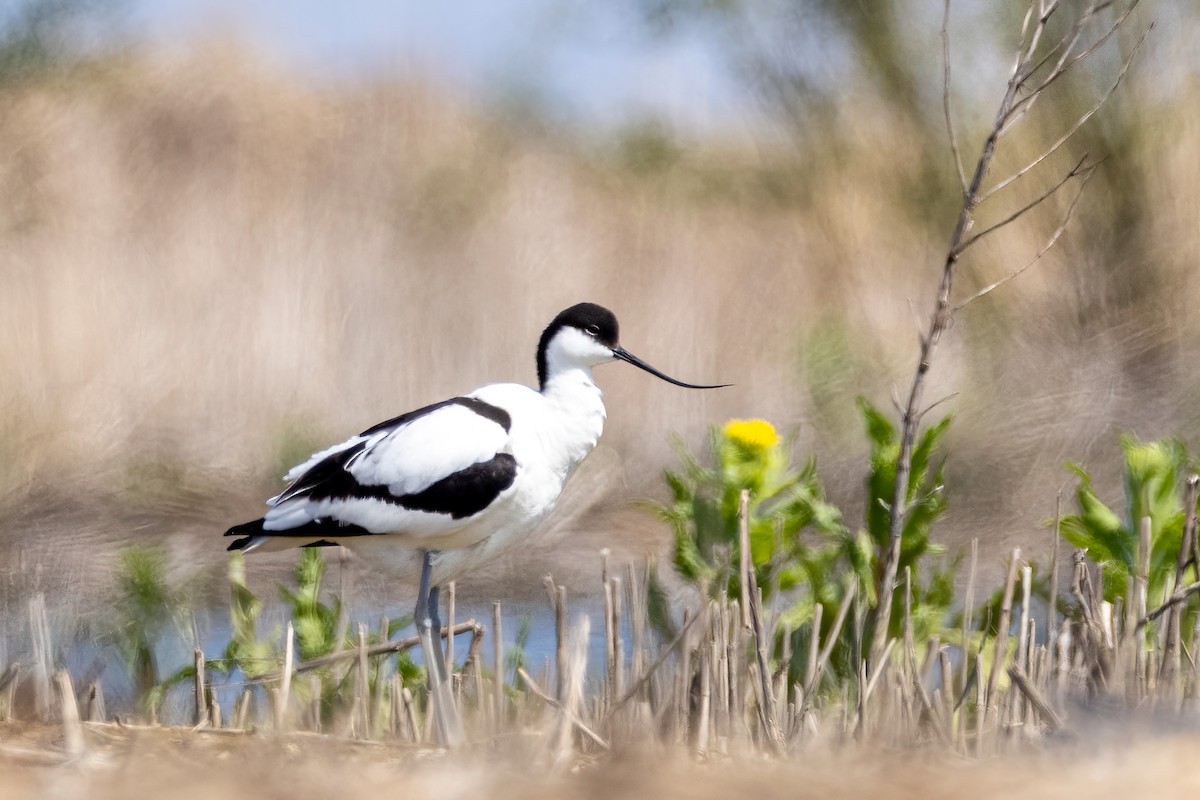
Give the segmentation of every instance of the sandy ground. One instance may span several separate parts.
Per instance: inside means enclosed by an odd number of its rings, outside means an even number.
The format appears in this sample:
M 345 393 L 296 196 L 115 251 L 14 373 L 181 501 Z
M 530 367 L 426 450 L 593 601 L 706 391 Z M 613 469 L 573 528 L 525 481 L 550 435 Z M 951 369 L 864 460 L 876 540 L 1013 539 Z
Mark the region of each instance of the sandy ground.
M 1025 798 L 1183 796 L 1200 791 L 1200 774 L 1192 760 L 1200 738 L 1193 734 L 1141 734 L 1129 745 L 1116 742 L 1057 745 L 986 761 L 953 760 L 924 751 L 802 754 L 782 763 L 758 759 L 699 761 L 682 753 L 653 753 L 653 747 L 556 770 L 530 746 L 513 756 L 513 742 L 494 743 L 457 754 L 312 737 L 218 736 L 176 731 L 87 732 L 87 753 L 76 760 L 55 764 L 41 763 L 60 746 L 58 727 L 0 724 L 0 795 L 10 800 L 30 798 L 115 798 L 168 796 L 182 800 L 216 797 L 261 798 L 347 798 L 389 796 L 456 798 L 709 798 L 754 797 L 844 798 L 1021 797 Z

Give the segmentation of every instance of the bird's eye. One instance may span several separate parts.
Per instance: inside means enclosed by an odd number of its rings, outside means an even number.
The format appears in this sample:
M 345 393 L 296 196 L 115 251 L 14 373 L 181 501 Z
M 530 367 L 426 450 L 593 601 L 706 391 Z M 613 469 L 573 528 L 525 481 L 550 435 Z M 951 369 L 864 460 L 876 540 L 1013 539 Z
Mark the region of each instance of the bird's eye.
M 600 332 L 599 326 L 595 324 L 592 324 L 587 326 L 585 330 L 589 334 L 593 336 L 599 336 Z

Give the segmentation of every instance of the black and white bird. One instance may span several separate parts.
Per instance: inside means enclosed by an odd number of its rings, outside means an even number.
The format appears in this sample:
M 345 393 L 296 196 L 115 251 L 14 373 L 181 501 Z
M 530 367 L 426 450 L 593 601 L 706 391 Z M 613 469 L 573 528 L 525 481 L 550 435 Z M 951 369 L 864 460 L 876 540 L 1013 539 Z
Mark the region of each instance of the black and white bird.
M 226 536 L 239 536 L 228 549 L 248 551 L 341 544 L 374 563 L 386 564 L 412 560 L 414 550 L 421 558 L 421 579 L 414 620 L 437 624 L 437 585 L 494 558 L 533 530 L 552 510 L 570 476 L 598 442 L 606 417 L 602 394 L 592 375 L 593 367 L 615 360 L 626 361 L 674 385 L 700 389 L 721 387 L 691 385 L 667 376 L 619 346 L 616 315 L 599 305 L 583 302 L 559 313 L 541 335 L 537 351 L 538 389 L 511 383 L 495 384 L 402 415 L 368 429 L 342 443 L 316 453 L 286 473 L 287 488 L 267 502 L 269 509 L 263 518 L 228 529 Z

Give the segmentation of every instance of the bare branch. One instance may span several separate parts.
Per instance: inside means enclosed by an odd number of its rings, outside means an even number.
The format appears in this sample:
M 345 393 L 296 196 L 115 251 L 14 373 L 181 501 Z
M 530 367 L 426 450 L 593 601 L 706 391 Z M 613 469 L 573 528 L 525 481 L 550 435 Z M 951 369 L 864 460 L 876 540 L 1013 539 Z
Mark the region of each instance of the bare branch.
M 944 70 L 943 75 L 943 108 L 949 142 L 962 193 L 966 195 L 968 186 L 957 138 L 956 128 L 953 122 L 951 107 L 951 69 L 950 58 L 949 21 L 951 0 L 945 0 L 943 20 L 941 31 Z
M 1135 627 L 1135 632 L 1140 631 L 1148 624 L 1173 607 L 1184 602 L 1192 595 L 1200 591 L 1200 582 L 1196 582 L 1175 591 L 1163 604 L 1139 619 Z
M 1068 56 L 1072 52 L 1077 41 L 1082 32 L 1085 21 L 1089 18 L 1089 14 L 1085 13 L 1079 17 L 1069 31 L 1062 36 L 1056 44 L 1049 48 L 1037 62 L 1028 67 L 1023 79 L 1027 80 L 1040 71 L 1055 55 L 1061 51 L 1062 55 L 1052 71 L 1060 69 Z
M 1028 29 L 1030 21 L 1034 18 L 1034 9 L 1038 4 L 1038 0 L 1031 0 L 1022 21 L 1020 45 L 1018 46 L 1018 54 L 1024 49 L 1021 45 L 1023 45 Z
M 908 494 L 911 478 L 913 453 L 920 421 L 922 398 L 937 346 L 953 319 L 950 296 L 960 255 L 973 243 L 1016 219 L 1048 198 L 1071 178 L 1094 169 L 1095 165 L 1085 168 L 1082 161 L 1053 189 L 996 226 L 972 237 L 976 209 L 982 200 L 982 189 L 1003 133 L 1011 127 L 1009 123 L 1031 104 L 1030 98 L 1018 98 L 1032 74 L 1029 68 L 1037 62 L 1037 49 L 1050 18 L 1060 6 L 1057 0 L 1031 0 L 1021 28 L 1021 37 L 1006 91 L 996 111 L 992 128 L 984 140 L 966 189 L 944 260 L 934 308 L 920 342 L 920 351 L 900 421 L 899 449 L 888 519 L 888 540 L 880 555 L 880 567 L 876 576 L 877 604 L 870 610 L 870 665 L 878 665 L 886 644 L 902 544 L 904 522 L 909 512 Z M 1111 31 L 1101 36 L 1088 48 L 1072 57 L 1060 58 L 1055 70 L 1043 80 L 1034 91 L 1035 97 L 1066 70 L 1092 53 L 1111 36 Z M 1113 0 L 1094 0 L 1084 14 L 1094 14 Z M 1117 21 L 1112 30 L 1119 28 L 1129 17 L 1128 9 Z M 1051 244 L 1061 235 L 1056 231 Z M 1138 1 L 1130 0 L 1129 9 Z
M 900 400 L 895 383 L 891 387 L 891 399 L 894 407 L 899 414 L 903 414 L 904 408 Z
M 1040 715 L 1050 731 L 1055 731 L 1061 729 L 1064 723 L 1062 718 L 1041 693 L 1034 682 L 1016 665 L 1011 665 L 1006 669 L 1014 684 L 1028 700 Z
M 922 418 L 935 408 L 952 399 L 958 396 L 959 392 L 954 392 L 931 403 L 918 413 L 918 417 Z
M 1020 88 L 1026 89 L 1028 80 L 1040 70 L 1041 66 L 1062 47 L 1062 54 L 1052 73 L 1061 69 L 1065 61 L 1073 50 L 1083 29 L 1082 17 L 1067 35 L 1056 44 L 1037 65 L 1030 67 L 1022 78 Z M 1000 130 L 1000 135 L 1005 135 L 1023 119 L 1026 114 L 1030 111 L 1041 96 L 1040 92 L 1034 91 L 1013 106 L 1008 113 L 1009 117 Z
M 1004 219 L 981 231 L 962 242 L 954 251 L 956 255 L 960 255 L 980 240 L 1017 220 L 1031 210 L 1052 196 L 1068 182 L 1073 178 L 1082 174 L 1090 174 L 1099 163 L 1084 167 L 1084 162 L 1087 158 L 1086 152 L 1078 163 L 1058 182 L 1047 191 Z
M 1031 0 L 1022 21 L 1021 34 L 1017 47 L 1004 98 L 1000 105 L 993 131 L 993 137 L 1002 123 L 1005 115 L 1021 83 L 1022 68 L 1027 62 L 1040 36 L 1043 25 L 1041 12 L 1036 18 L 1039 20 L 1030 36 L 1029 25 L 1034 16 L 1034 7 L 1040 8 L 1040 0 Z M 1026 45 L 1026 38 L 1029 34 L 1029 45 Z
M 1056 11 L 1060 4 L 1061 0 L 1054 0 L 1049 6 L 1042 11 L 1041 18 L 1043 24 L 1047 22 L 1052 14 Z
M 1024 97 L 1014 103 L 1003 117 L 1004 122 L 1000 129 L 1000 136 L 1005 135 L 1052 84 L 1068 72 L 1072 66 L 1084 60 L 1107 42 L 1126 20 L 1138 4 L 1138 0 L 1133 0 L 1122 15 L 1099 37 L 1084 50 L 1069 58 L 1080 30 L 1090 17 L 1112 3 L 1104 3 L 1087 9 L 1081 17 L 1073 31 L 1070 46 L 1063 53 L 1055 67 L 1047 77 Z M 1153 27 L 1152 23 L 1147 29 L 1146 34 Z
M 1056 0 L 1046 7 L 1041 6 L 1041 0 L 1037 0 L 1038 12 L 1037 21 L 1029 38 L 1028 44 L 1025 43 L 1033 10 L 1034 2 L 1030 6 L 1023 20 L 1020 43 L 1017 48 L 1017 59 L 1010 77 L 1009 84 L 1010 93 L 1015 96 L 1015 92 L 1024 84 L 1029 74 L 1028 67 L 1040 41 L 1049 20 L 1060 5 L 1060 0 Z M 1001 108 L 1007 107 L 1006 102 Z
M 546 704 L 563 712 L 571 723 L 573 725 L 602 749 L 607 750 L 611 749 L 609 744 L 606 740 L 593 730 L 570 708 L 545 692 L 527 672 L 524 668 L 518 667 L 517 673 L 529 690 Z
M 956 314 L 968 305 L 1017 277 L 1040 260 L 1057 242 L 1066 229 L 1073 215 L 1076 205 L 1082 196 L 1087 184 L 1095 173 L 1096 164 L 1092 166 L 1084 176 L 1077 193 L 1072 201 L 1059 225 L 1046 242 L 1037 252 L 1031 260 L 1022 267 L 979 291 L 956 306 L 952 313 Z
M 915 332 L 917 333 L 919 342 L 923 340 L 925 334 L 923 330 L 924 326 L 922 321 L 914 306 L 911 298 L 907 298 L 907 303 L 913 323 Z
M 1139 0 L 1132 0 L 1125 10 L 1104 33 L 1085 49 L 1073 57 L 1069 58 L 1079 34 L 1090 19 L 1101 11 L 1113 5 L 1112 1 L 1097 4 L 1086 10 L 1077 24 L 1077 32 L 1072 35 L 1071 44 L 1063 53 L 1055 67 L 1043 82 L 1034 89 L 1034 93 L 1041 93 L 1052 83 L 1065 74 L 1071 67 L 1085 59 L 1105 44 L 1124 23 L 1138 4 Z
M 1113 83 L 1103 95 L 1056 141 L 1040 155 L 1032 160 L 1019 170 L 1013 173 L 980 195 L 978 202 L 982 203 L 999 191 L 1035 168 L 1062 147 L 1108 100 L 1119 86 L 1149 33 L 1155 27 L 1151 24 L 1138 40 Z

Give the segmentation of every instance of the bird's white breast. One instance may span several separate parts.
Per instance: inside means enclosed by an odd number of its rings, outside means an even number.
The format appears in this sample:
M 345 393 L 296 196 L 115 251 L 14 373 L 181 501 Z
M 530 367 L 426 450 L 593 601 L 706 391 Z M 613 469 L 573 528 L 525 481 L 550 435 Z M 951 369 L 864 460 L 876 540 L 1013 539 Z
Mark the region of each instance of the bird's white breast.
M 509 413 L 512 421 L 508 443 L 519 467 L 513 500 L 521 513 L 535 515 L 538 521 L 550 510 L 572 473 L 595 446 L 603 430 L 605 411 L 600 390 L 586 373 L 569 382 L 563 380 L 572 376 L 564 374 L 542 393 L 518 384 L 498 384 L 484 387 L 471 396 L 502 408 Z

